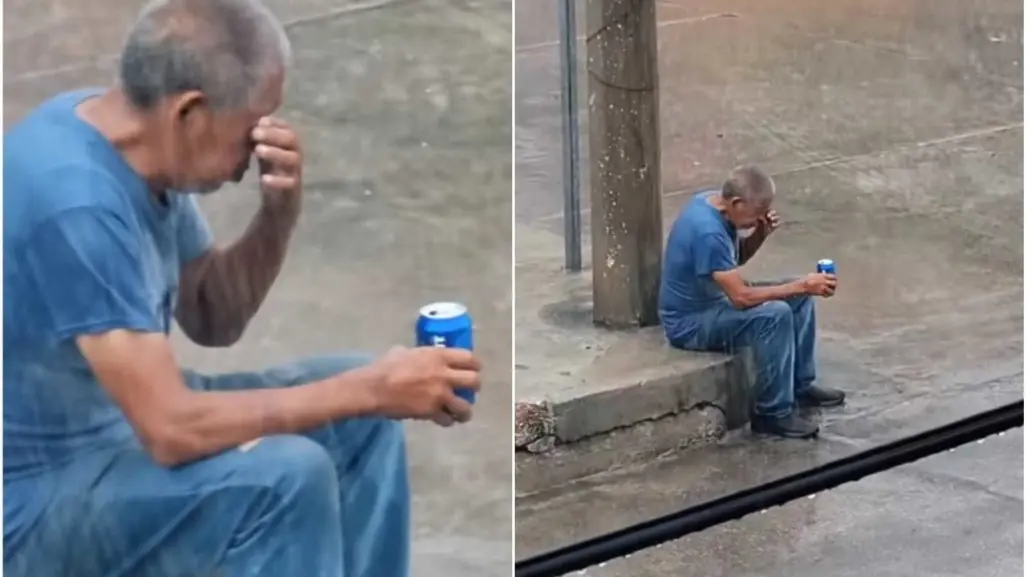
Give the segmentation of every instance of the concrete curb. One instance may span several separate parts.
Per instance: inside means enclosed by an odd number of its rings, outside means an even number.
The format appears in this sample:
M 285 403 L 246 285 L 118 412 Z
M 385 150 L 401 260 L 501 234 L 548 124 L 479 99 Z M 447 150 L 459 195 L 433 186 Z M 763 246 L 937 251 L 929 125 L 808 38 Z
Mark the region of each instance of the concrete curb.
M 670 374 L 653 379 L 622 383 L 616 387 L 556 402 L 547 401 L 518 403 L 515 411 L 515 431 L 517 494 L 523 495 L 565 484 L 584 477 L 649 460 L 668 453 L 715 442 L 728 430 L 742 426 L 748 421 L 750 371 L 747 357 L 742 356 L 704 355 L 709 362 L 685 372 Z M 680 355 L 698 355 L 682 351 Z

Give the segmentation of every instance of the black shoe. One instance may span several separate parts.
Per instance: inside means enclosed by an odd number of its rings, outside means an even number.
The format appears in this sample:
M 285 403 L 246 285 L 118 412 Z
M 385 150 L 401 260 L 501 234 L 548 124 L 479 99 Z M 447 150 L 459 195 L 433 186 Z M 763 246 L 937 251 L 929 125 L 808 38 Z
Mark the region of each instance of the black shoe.
M 810 386 L 803 394 L 797 395 L 796 400 L 799 406 L 804 407 L 836 407 L 844 404 L 845 398 L 845 393 L 838 390 L 814 386 Z
M 819 431 L 818 425 L 801 417 L 797 412 L 793 412 L 783 417 L 778 418 L 759 415 L 753 415 L 749 426 L 754 433 L 775 435 L 787 438 L 800 439 L 815 437 Z

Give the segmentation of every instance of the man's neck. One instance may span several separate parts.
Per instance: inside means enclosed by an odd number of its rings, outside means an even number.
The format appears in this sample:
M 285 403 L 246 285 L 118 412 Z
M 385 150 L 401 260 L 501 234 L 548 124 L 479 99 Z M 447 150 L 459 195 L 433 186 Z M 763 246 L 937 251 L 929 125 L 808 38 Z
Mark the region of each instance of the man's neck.
M 131 105 L 119 89 L 114 88 L 97 97 L 86 100 L 77 107 L 76 112 L 80 119 L 91 125 L 105 137 L 120 153 L 128 165 L 148 183 L 152 191 L 163 191 L 167 186 L 167 182 L 160 167 L 155 138 L 148 119 Z
M 705 200 L 712 207 L 718 212 L 722 214 L 726 213 L 726 205 L 722 197 L 719 193 L 715 193 L 707 196 Z

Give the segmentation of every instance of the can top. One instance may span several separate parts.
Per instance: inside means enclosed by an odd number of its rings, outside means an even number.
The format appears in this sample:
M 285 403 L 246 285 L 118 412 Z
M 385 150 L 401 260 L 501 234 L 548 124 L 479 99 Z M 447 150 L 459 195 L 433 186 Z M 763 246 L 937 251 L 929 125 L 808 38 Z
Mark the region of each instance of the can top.
M 818 262 L 819 265 L 833 265 L 834 263 L 833 259 L 820 259 Z
M 444 320 L 456 318 L 467 313 L 467 309 L 465 306 L 455 302 L 438 302 L 423 306 L 420 310 L 420 316 L 428 318 Z

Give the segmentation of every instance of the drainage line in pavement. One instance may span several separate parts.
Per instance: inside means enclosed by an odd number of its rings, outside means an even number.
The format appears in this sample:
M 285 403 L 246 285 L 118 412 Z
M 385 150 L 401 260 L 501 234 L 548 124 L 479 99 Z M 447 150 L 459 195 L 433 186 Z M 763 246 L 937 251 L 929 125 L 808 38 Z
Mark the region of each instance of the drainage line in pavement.
M 729 521 L 846 483 L 1014 428 L 1024 426 L 1024 404 L 1022 400 L 931 430 L 870 449 L 833 462 L 735 493 L 673 513 L 515 563 L 515 577 L 555 577 L 602 563 Z

